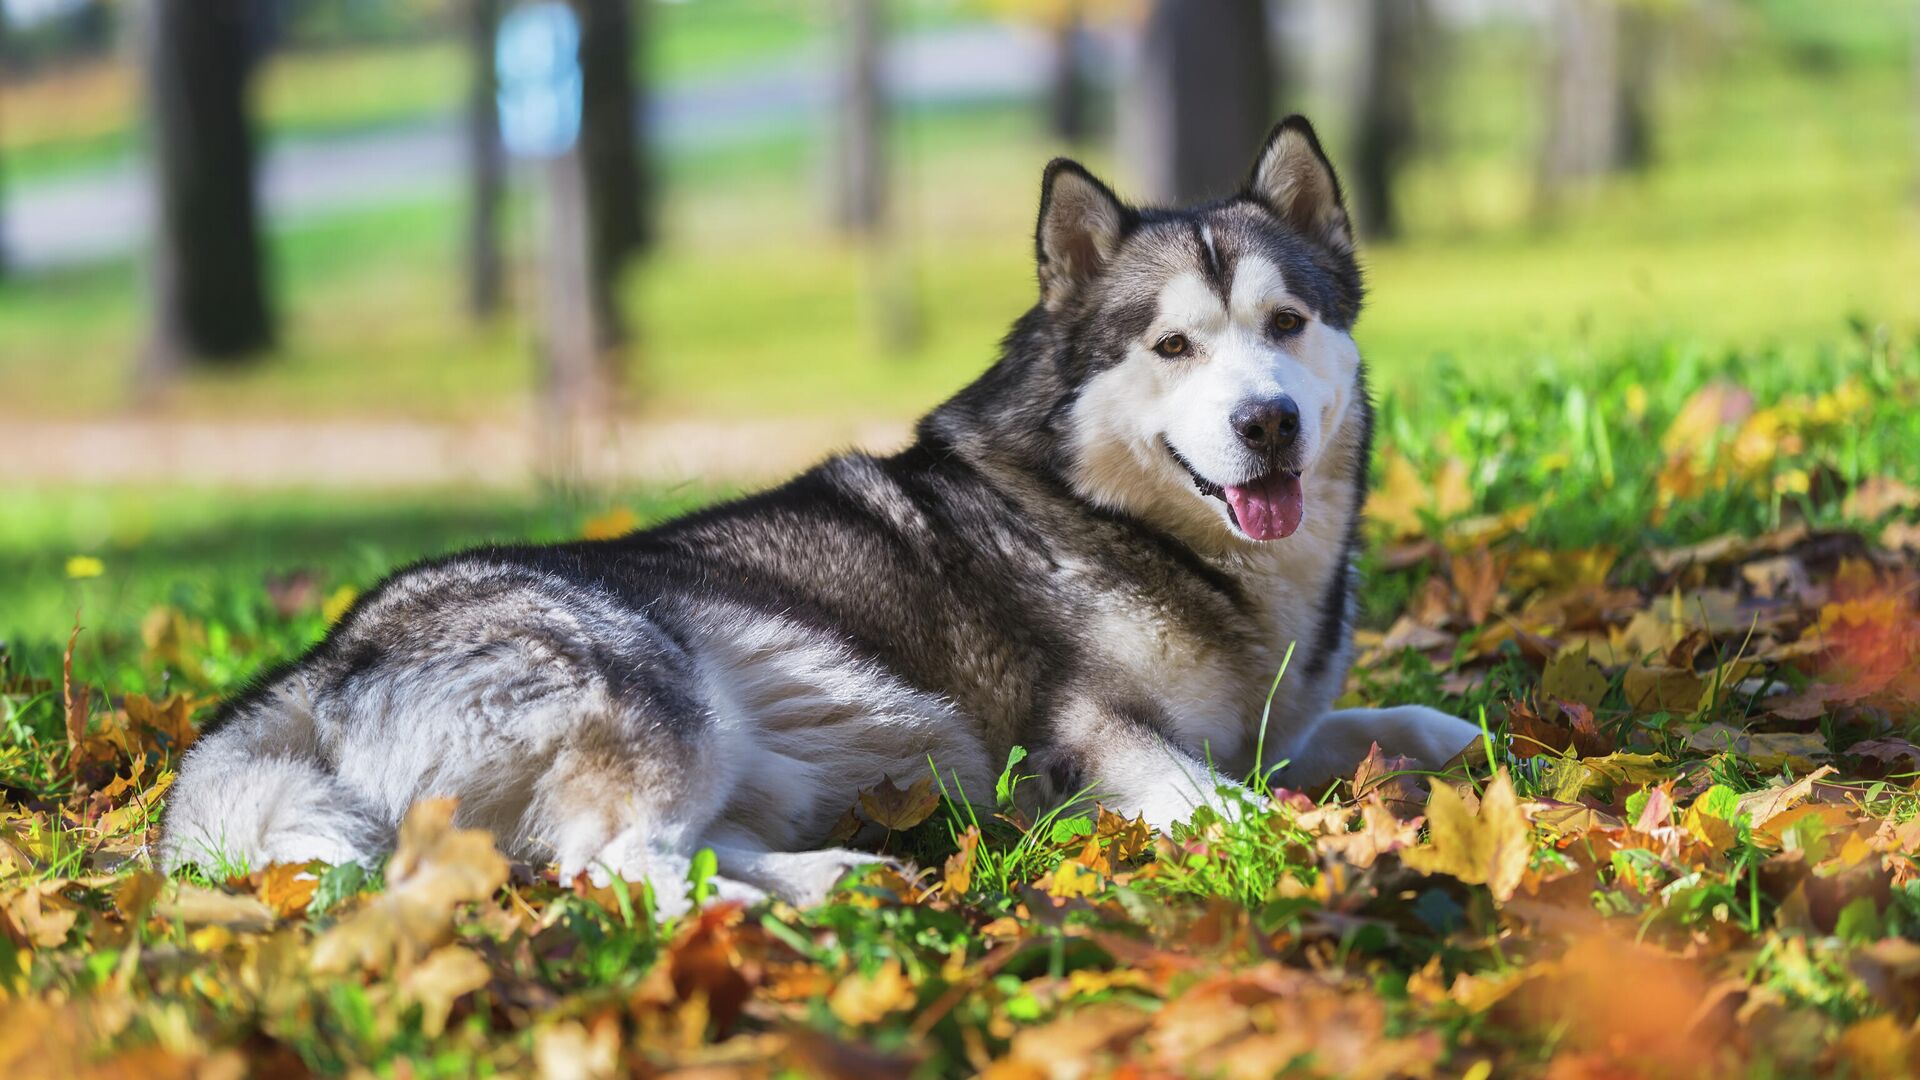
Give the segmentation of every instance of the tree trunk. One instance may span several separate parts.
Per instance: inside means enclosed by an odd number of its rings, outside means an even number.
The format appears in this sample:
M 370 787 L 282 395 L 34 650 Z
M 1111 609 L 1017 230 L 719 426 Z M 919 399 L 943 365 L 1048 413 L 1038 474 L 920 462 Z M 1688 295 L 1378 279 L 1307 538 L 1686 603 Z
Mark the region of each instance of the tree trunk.
M 1619 39 L 1615 139 L 1609 164 L 1614 171 L 1636 171 L 1652 165 L 1654 154 L 1654 108 L 1657 53 L 1660 38 L 1659 13 L 1643 4 L 1616 1 Z
M 629 261 L 650 242 L 651 223 L 645 211 L 650 194 L 647 174 L 642 166 L 640 124 L 643 112 L 634 66 L 637 44 L 635 6 L 627 0 L 574 0 L 581 19 L 580 59 L 583 89 L 580 145 L 590 226 L 591 259 L 596 275 L 606 278 L 614 290 Z M 618 312 L 608 311 L 604 322 L 621 339 Z
M 634 72 L 635 22 L 629 0 L 571 0 L 580 23 L 581 123 L 577 145 L 547 164 L 544 188 L 542 276 L 543 281 L 541 346 L 545 362 L 548 436 L 555 446 L 576 450 L 578 436 L 597 430 L 614 417 L 617 396 L 624 379 L 623 348 L 629 334 L 619 302 L 624 271 L 650 238 L 643 208 L 646 192 L 640 158 L 639 106 Z
M 1394 196 L 1396 184 L 1417 143 L 1417 91 L 1427 21 L 1423 0 L 1367 0 L 1361 17 L 1365 19 L 1357 130 L 1352 176 L 1353 192 L 1360 228 L 1373 238 L 1390 238 L 1399 235 L 1400 223 Z
M 835 217 L 840 228 L 852 234 L 873 234 L 883 230 L 887 213 L 886 120 L 882 65 L 882 0 L 846 0 L 846 53 L 841 98 L 836 185 L 838 200 Z
M 1092 125 L 1090 79 L 1086 67 L 1084 52 L 1086 48 L 1082 0 L 1066 0 L 1051 27 L 1053 68 L 1050 75 L 1048 119 L 1050 133 L 1055 140 L 1066 145 L 1078 145 L 1090 138 Z
M 1653 100 L 1658 32 L 1655 13 L 1636 10 L 1622 0 L 1555 0 L 1551 25 L 1554 42 L 1546 121 L 1539 172 L 1542 202 L 1550 208 L 1578 184 L 1604 174 L 1643 167 L 1651 161 L 1653 146 Z
M 259 228 L 254 144 L 246 100 L 253 62 L 247 0 L 149 0 L 144 38 L 157 208 L 151 281 L 154 325 L 143 373 L 151 385 L 185 364 L 200 361 L 230 362 L 259 354 L 273 344 L 274 335 Z
M 1126 113 L 1127 160 L 1139 163 L 1141 191 L 1150 202 L 1185 204 L 1232 193 L 1244 179 L 1251 158 L 1274 119 L 1275 77 L 1264 5 L 1258 0 L 1154 0 L 1139 39 L 1138 68 L 1130 82 Z
M 481 320 L 497 314 L 503 303 L 503 261 L 500 232 L 500 212 L 505 186 L 505 152 L 500 137 L 494 47 L 501 11 L 501 0 L 467 0 L 466 13 L 473 70 L 468 111 L 468 146 L 470 173 L 467 300 L 470 313 Z
M 547 163 L 544 183 L 541 342 L 545 381 L 543 397 L 548 410 L 549 432 L 564 444 L 581 425 L 594 426 L 610 417 L 620 381 L 619 328 L 602 322 L 617 309 L 611 280 L 593 258 L 598 228 L 592 219 L 591 194 L 584 155 L 578 148 Z

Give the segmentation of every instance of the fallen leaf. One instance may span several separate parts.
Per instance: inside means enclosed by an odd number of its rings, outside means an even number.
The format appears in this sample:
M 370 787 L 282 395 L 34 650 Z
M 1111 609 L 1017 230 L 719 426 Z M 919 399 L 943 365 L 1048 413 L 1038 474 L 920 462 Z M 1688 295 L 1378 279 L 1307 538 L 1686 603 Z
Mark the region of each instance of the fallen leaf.
M 1587 649 L 1582 647 L 1577 649 L 1564 650 L 1549 663 L 1541 678 L 1540 691 L 1548 697 L 1581 703 L 1591 709 L 1599 706 L 1608 686 L 1607 674 L 1591 659 Z
M 421 1030 L 428 1038 L 436 1037 L 443 1032 L 454 1004 L 459 998 L 484 988 L 492 975 L 486 963 L 472 951 L 457 945 L 447 945 L 431 952 L 400 979 L 398 984 L 401 999 L 421 1005 Z
M 872 972 L 863 972 L 841 980 L 828 999 L 829 1010 L 843 1023 L 856 1028 L 876 1023 L 891 1014 L 906 1009 L 915 1003 L 916 995 L 898 960 L 890 958 Z
M 939 805 L 939 795 L 935 792 L 932 777 L 923 777 L 904 790 L 897 788 L 888 777 L 883 777 L 880 783 L 859 793 L 859 806 L 868 819 L 892 831 L 903 831 L 914 828 L 932 815 Z
M 1435 784 L 1426 807 L 1429 843 L 1400 853 L 1403 864 L 1426 874 L 1446 874 L 1468 884 L 1486 884 L 1497 902 L 1510 898 L 1526 870 L 1531 850 L 1530 827 L 1503 769 L 1487 787 L 1477 814 L 1470 813 L 1458 792 L 1449 784 Z
M 407 963 L 451 937 L 454 913 L 461 904 L 488 899 L 508 878 L 508 861 L 495 850 L 490 833 L 453 827 L 455 802 L 447 798 L 417 802 L 402 822 L 395 850 L 387 865 L 388 890 L 328 930 L 314 945 L 310 967 L 318 973 L 343 972 L 361 968 L 380 970 Z

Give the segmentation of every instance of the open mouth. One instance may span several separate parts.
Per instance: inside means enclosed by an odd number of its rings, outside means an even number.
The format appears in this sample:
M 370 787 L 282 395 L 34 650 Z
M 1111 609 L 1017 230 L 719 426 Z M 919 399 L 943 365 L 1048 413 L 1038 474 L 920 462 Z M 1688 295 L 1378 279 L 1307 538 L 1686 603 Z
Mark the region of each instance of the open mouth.
M 1299 470 L 1277 469 L 1235 485 L 1222 485 L 1207 479 L 1172 446 L 1171 442 L 1163 438 L 1163 443 L 1172 457 L 1186 472 L 1201 495 L 1222 500 L 1235 527 L 1249 538 L 1258 541 L 1270 541 L 1288 537 L 1297 530 L 1304 517 L 1304 495 Z

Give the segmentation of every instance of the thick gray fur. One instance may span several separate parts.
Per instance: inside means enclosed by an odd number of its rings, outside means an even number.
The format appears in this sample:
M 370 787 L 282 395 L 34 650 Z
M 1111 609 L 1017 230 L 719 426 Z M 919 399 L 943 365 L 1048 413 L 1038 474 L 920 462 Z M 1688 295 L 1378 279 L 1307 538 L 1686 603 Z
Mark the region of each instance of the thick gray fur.
M 1309 127 L 1296 117 L 1275 129 L 1240 195 L 1181 212 L 1130 207 L 1069 161 L 1048 167 L 1037 239 L 1041 300 L 1013 326 L 995 366 L 920 422 L 916 443 L 893 456 L 837 456 L 783 486 L 613 541 L 480 549 L 401 570 L 360 601 L 311 652 L 230 701 L 185 759 L 166 814 L 163 865 L 378 860 L 415 799 L 457 796 L 461 823 L 490 830 L 513 857 L 574 873 L 650 880 L 668 910 L 681 906 L 688 857 L 703 845 L 719 854 L 722 896 L 816 902 L 867 853 L 816 848 L 863 787 L 925 776 L 929 759 L 971 796 L 986 798 L 1011 746 L 1022 744 L 1052 797 L 1088 788 L 1106 805 L 1165 827 L 1206 802 L 1232 808 L 1231 779 L 1289 759 L 1281 783 L 1310 784 L 1350 768 L 1371 742 L 1437 765 L 1478 733 L 1463 721 L 1421 708 L 1332 711 L 1349 666 L 1353 560 L 1372 434 L 1364 378 L 1349 332 L 1361 306 L 1360 278 L 1337 182 Z M 1262 543 L 1242 535 L 1218 490 L 1278 468 L 1301 472 L 1307 517 L 1295 535 Z M 1305 424 L 1298 445 L 1266 461 L 1226 434 L 1227 414 L 1241 396 L 1276 393 L 1299 400 Z M 1254 761 L 1263 698 L 1288 650 L 1293 653 L 1265 734 L 1266 762 Z M 1280 306 L 1300 314 L 1305 330 L 1272 331 Z M 1161 357 L 1169 327 L 1184 334 L 1185 355 Z

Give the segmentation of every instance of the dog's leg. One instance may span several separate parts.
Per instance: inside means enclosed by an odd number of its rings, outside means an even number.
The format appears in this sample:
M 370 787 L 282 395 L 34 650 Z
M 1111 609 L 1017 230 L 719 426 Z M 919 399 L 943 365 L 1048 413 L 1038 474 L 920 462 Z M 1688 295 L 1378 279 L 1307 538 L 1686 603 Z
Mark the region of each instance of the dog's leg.
M 1250 801 L 1253 794 L 1205 759 L 1167 739 L 1155 707 L 1120 704 L 1094 698 L 1074 701 L 1054 715 L 1056 742 L 1037 758 L 1053 796 L 1065 799 L 1084 790 L 1086 798 L 1127 817 L 1144 816 L 1148 823 L 1165 833 L 1174 823 L 1188 820 L 1196 809 L 1206 805 L 1229 817 L 1240 810 L 1240 792 Z
M 718 829 L 704 842 L 714 850 L 721 873 L 803 909 L 823 903 L 843 879 L 856 870 L 878 864 L 889 866 L 911 881 L 916 874 L 912 867 L 898 859 L 850 849 L 827 849 L 797 852 L 774 852 L 752 836 L 738 829 Z
M 1388 708 L 1339 710 L 1326 713 L 1304 730 L 1275 759 L 1289 762 L 1278 778 L 1286 787 L 1311 788 L 1351 774 L 1375 742 L 1386 754 L 1411 758 L 1419 769 L 1438 769 L 1481 736 L 1481 729 L 1473 723 L 1428 707 L 1411 705 Z
M 596 884 L 605 885 L 614 878 L 651 884 L 660 913 L 674 916 L 687 910 L 688 872 L 699 839 L 725 806 L 736 784 L 721 745 L 725 734 L 706 722 L 656 715 L 662 708 L 644 694 L 623 698 L 603 697 L 581 715 L 560 742 L 549 766 L 537 777 L 522 832 L 551 851 L 563 882 L 583 872 Z M 762 894 L 740 882 L 714 881 L 719 898 L 757 900 Z

